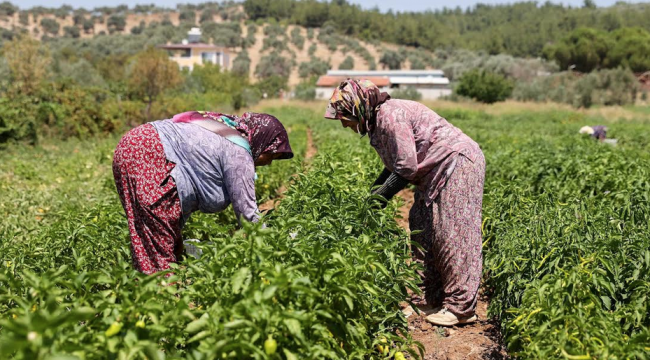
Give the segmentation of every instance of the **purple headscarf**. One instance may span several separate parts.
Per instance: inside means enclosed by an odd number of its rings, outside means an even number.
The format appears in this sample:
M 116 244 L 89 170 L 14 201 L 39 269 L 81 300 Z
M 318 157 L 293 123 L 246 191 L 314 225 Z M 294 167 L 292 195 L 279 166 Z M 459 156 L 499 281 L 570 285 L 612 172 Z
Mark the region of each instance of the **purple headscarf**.
M 283 155 L 278 159 L 291 159 L 293 155 L 286 129 L 278 119 L 272 115 L 259 113 L 250 113 L 246 112 L 239 119 L 239 123 L 242 129 L 247 135 L 251 147 L 251 151 L 254 161 L 262 154 L 267 153 L 275 154 L 279 153 Z

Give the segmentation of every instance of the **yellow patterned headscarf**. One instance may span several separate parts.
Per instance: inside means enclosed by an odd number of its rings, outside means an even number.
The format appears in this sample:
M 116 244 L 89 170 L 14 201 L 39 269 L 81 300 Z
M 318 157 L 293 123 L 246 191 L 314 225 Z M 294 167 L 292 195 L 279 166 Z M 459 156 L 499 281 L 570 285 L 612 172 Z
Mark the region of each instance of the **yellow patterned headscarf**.
M 378 107 L 386 101 L 390 99 L 390 95 L 381 92 L 375 84 L 368 80 L 358 80 L 348 79 L 340 84 L 334 91 L 327 108 L 324 117 L 330 119 L 355 121 L 359 121 L 359 131 L 363 136 L 374 127 Z

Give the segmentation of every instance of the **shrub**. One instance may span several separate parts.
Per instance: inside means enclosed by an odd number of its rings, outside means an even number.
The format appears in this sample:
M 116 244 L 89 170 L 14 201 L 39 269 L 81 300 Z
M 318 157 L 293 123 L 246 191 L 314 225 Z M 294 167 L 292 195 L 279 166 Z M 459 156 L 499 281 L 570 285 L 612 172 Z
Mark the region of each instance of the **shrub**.
M 40 24 L 43 28 L 46 33 L 48 33 L 52 35 L 57 35 L 59 31 L 60 27 L 59 23 L 54 19 L 48 18 L 45 18 L 41 19 Z
M 404 60 L 404 56 L 400 52 L 391 50 L 387 50 L 383 52 L 383 53 L 379 61 L 384 67 L 393 70 L 397 70 L 401 69 L 402 63 Z
M 264 27 L 264 34 L 268 37 L 274 37 L 285 36 L 286 34 L 286 29 L 283 27 L 277 24 L 271 24 Z
M 422 95 L 421 94 L 417 89 L 409 87 L 410 88 L 392 90 L 390 94 L 392 98 L 398 99 L 411 100 L 418 101 L 422 99 Z
M 229 22 L 231 23 L 205 23 L 202 25 L 203 33 L 211 38 L 214 44 L 216 44 L 231 48 L 237 47 L 242 45 L 242 40 L 241 36 L 242 30 L 239 23 Z
M 330 68 L 330 63 L 322 60 L 312 57 L 309 62 L 304 62 L 300 63 L 299 68 L 299 76 L 302 78 L 306 78 L 315 76 L 319 76 L 327 73 Z
M 317 51 L 317 45 L 316 43 L 312 43 L 309 48 L 308 51 L 308 55 L 310 56 L 314 56 L 316 51 Z
M 469 97 L 481 102 L 489 104 L 504 100 L 509 97 L 513 89 L 513 84 L 501 75 L 481 70 L 474 70 L 464 74 L 461 78 L 459 83 L 455 90 L 458 95 Z
M 242 90 L 242 97 L 243 101 L 246 106 L 253 106 L 257 104 L 261 100 L 262 96 L 261 91 L 257 88 L 251 87 L 247 87 Z
M 184 22 L 190 23 L 191 24 L 195 24 L 196 22 L 196 13 L 192 10 L 182 10 L 179 16 L 179 21 Z
M 59 78 L 72 80 L 77 85 L 81 87 L 85 87 L 106 88 L 107 86 L 106 82 L 97 69 L 95 69 L 91 63 L 81 57 L 80 59 L 73 63 L 67 62 L 62 62 L 59 66 Z
M 422 60 L 420 58 L 416 57 L 409 57 L 410 67 L 411 70 L 422 70 L 426 68 L 426 66 Z
M 274 37 L 266 37 L 265 39 L 264 37 L 262 51 L 265 51 L 271 49 L 275 51 L 281 52 L 285 50 L 288 50 L 287 44 L 285 39 Z
M 295 65 L 293 59 L 288 59 L 282 56 L 277 52 L 272 52 L 271 54 L 263 56 L 260 61 L 257 65 L 255 71 L 256 76 L 261 79 L 268 78 L 273 76 L 277 76 L 285 78 L 288 78 L 290 74 L 292 69 Z
M 85 19 L 85 14 L 81 12 L 75 12 L 73 16 L 73 23 L 75 26 L 79 26 L 82 25 Z
M 20 35 L 4 44 L 2 50 L 2 54 L 9 70 L 10 78 L 13 88 L 18 94 L 25 95 L 32 95 L 38 92 L 48 72 L 48 67 L 51 61 L 49 53 L 37 40 L 33 39 L 27 35 Z
M 261 79 L 261 80 L 256 83 L 256 87 L 260 92 L 261 94 L 265 94 L 270 97 L 278 97 L 280 90 L 286 90 L 287 88 L 288 77 L 284 76 L 272 75 Z
M 518 83 L 513 92 L 513 98 L 522 101 L 535 101 L 544 102 L 549 101 L 569 104 L 575 107 L 589 107 L 595 105 L 623 105 L 634 104 L 638 89 L 638 84 L 634 75 L 629 70 L 619 69 L 603 70 L 580 76 L 572 72 L 564 72 L 537 78 L 528 82 Z
M 247 33 L 246 37 L 244 41 L 244 46 L 247 47 L 253 46 L 256 42 L 256 38 L 257 26 L 253 23 L 252 23 L 248 25 L 247 29 Z
M 169 59 L 167 53 L 151 47 L 137 55 L 134 59 L 134 63 L 130 71 L 129 86 L 132 92 L 147 102 L 145 113 L 146 118 L 150 120 L 150 112 L 153 102 L 165 91 L 172 89 L 178 85 L 181 81 L 178 65 Z
M 55 16 L 61 19 L 66 19 L 69 14 L 73 11 L 73 8 L 69 5 L 62 5 L 61 7 L 55 10 L 54 11 Z
M 233 61 L 232 70 L 235 73 L 239 75 L 248 77 L 250 69 L 251 64 L 251 60 L 249 56 L 247 51 L 243 50 L 237 55 Z
M 130 32 L 135 35 L 143 33 L 146 28 L 146 25 L 144 21 L 141 21 L 139 25 L 131 28 Z
M 344 60 L 339 66 L 339 70 L 350 70 L 354 69 L 354 60 L 351 56 L 347 56 Z
M 199 20 L 201 24 L 208 22 L 214 22 L 214 17 L 218 14 L 218 10 L 213 8 L 208 8 L 204 10 L 203 10 L 200 17 L 200 20 Z
M 607 67 L 613 67 L 624 66 L 629 68 L 635 72 L 642 72 L 650 70 L 650 33 L 644 29 L 638 27 L 636 28 L 622 28 L 613 32 L 612 35 L 614 42 L 607 56 Z
M 312 40 L 314 37 L 314 29 L 312 28 L 308 28 L 307 31 L 307 39 Z
M 547 45 L 544 49 L 544 55 L 549 59 L 555 60 L 559 65 L 561 69 L 567 69 L 575 65 L 575 70 L 583 72 L 588 72 L 603 67 L 609 50 L 612 45 L 611 39 L 606 32 L 599 30 L 587 28 L 579 28 L 574 31 L 557 44 L 551 45 Z
M 0 3 L 0 15 L 7 16 L 13 16 L 19 9 L 18 7 L 7 1 L 3 1 L 5 2 Z
M 309 101 L 315 99 L 316 95 L 316 89 L 313 82 L 306 81 L 308 82 L 303 82 L 296 86 L 294 90 L 294 97 L 299 100 Z
M 74 26 L 67 26 L 63 28 L 64 32 L 64 36 L 66 37 L 73 38 L 79 38 L 80 36 L 80 31 L 78 27 Z
M 291 32 L 291 42 L 301 51 L 304 47 L 305 39 L 302 35 L 301 33 L 301 29 L 298 27 L 294 27 Z
M 24 11 L 21 11 L 19 15 L 19 20 L 20 24 L 24 26 L 28 26 L 29 24 L 29 13 Z
M 124 31 L 126 24 L 126 20 L 124 16 L 122 15 L 115 14 L 110 16 L 107 21 L 107 25 L 108 29 L 111 34 L 117 31 L 120 32 Z

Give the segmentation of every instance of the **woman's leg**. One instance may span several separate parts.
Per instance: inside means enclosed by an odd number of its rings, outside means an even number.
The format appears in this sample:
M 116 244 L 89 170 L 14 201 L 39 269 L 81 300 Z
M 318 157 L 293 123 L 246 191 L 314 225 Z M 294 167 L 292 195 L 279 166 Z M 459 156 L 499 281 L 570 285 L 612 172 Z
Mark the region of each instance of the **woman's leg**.
M 170 174 L 174 164 L 167 161 L 158 134 L 152 125 L 146 124 L 132 130 L 123 137 L 116 148 L 113 164 L 113 171 L 117 189 L 128 220 L 131 243 L 132 262 L 136 270 L 150 274 L 169 268 L 169 263 L 176 261 L 182 249 L 181 232 L 181 219 L 182 215 L 180 201 L 175 184 Z
M 482 239 L 481 228 L 482 204 L 485 168 L 485 161 L 482 155 L 473 163 L 464 156 L 460 156 L 456 167 L 439 196 L 433 203 L 433 212 L 434 240 L 431 247 L 431 252 L 436 270 L 441 275 L 444 295 L 443 306 L 459 318 L 464 318 L 474 315 L 482 271 Z
M 409 227 L 412 232 L 418 230 L 422 232 L 411 235 L 411 240 L 421 246 L 422 249 L 412 246 L 412 252 L 415 260 L 422 264 L 424 269 L 419 274 L 423 281 L 420 287 L 427 305 L 433 308 L 441 306 L 444 295 L 442 291 L 442 285 L 441 278 L 435 267 L 434 260 L 430 253 L 431 244 L 434 238 L 431 206 L 426 206 L 426 194 L 416 190 L 413 205 L 409 213 Z

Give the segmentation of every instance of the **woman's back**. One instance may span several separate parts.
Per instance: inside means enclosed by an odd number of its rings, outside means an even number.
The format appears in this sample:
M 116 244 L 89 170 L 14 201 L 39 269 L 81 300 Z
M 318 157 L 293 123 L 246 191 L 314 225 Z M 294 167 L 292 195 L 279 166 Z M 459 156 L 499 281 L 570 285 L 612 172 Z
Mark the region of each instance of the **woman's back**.
M 162 120 L 150 123 L 155 127 L 159 134 L 168 160 L 177 164 L 172 173 L 177 185 L 183 211 L 183 216 L 186 221 L 192 212 L 198 210 L 208 213 L 212 213 L 224 210 L 235 196 L 240 200 L 249 199 L 241 203 L 255 204 L 254 183 L 255 171 L 252 157 L 245 149 L 218 135 L 195 124 L 187 123 L 177 123 L 170 120 Z M 242 215 L 249 220 L 257 217 L 256 213 L 257 207 L 252 205 L 242 209 L 235 209 L 236 213 Z

